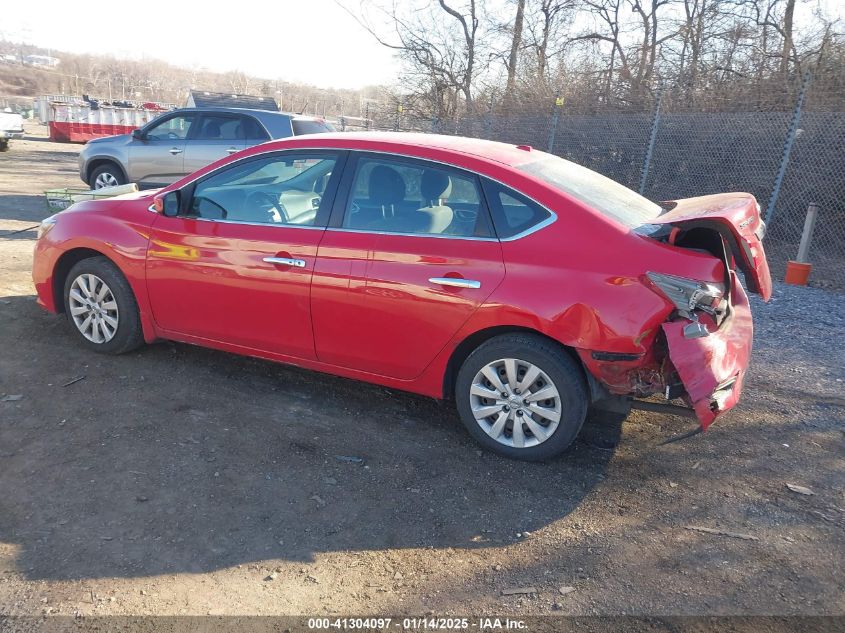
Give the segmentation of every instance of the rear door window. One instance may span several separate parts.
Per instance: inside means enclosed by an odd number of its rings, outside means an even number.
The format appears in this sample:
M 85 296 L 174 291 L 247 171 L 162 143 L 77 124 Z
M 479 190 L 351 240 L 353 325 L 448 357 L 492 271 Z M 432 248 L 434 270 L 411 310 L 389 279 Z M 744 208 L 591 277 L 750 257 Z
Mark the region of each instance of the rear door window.
M 441 235 L 456 237 L 487 237 L 491 235 L 486 207 L 483 202 L 477 179 L 473 174 L 443 165 L 413 159 L 391 158 L 372 158 L 362 156 L 358 161 L 343 222 L 344 228 L 377 233 Z
M 198 133 L 194 137 L 195 140 L 242 140 L 245 138 L 244 120 L 240 117 L 206 114 L 202 118 Z

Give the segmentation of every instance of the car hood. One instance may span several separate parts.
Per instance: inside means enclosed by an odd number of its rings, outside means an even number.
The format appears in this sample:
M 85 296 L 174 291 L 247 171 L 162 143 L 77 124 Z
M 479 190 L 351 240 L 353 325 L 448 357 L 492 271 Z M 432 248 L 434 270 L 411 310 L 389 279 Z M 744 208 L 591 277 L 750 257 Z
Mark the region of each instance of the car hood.
M 753 195 L 745 193 L 727 193 L 672 201 L 668 204 L 673 205 L 671 209 L 648 223 L 651 224 L 666 224 L 686 230 L 694 228 L 710 228 L 720 233 L 729 247 L 739 268 L 744 272 L 750 290 L 761 295 L 767 302 L 771 296 L 772 284 L 769 267 L 761 240 L 765 231 L 765 225 L 760 216 L 760 209 Z
M 133 202 L 138 201 L 137 210 L 146 212 L 148 208 L 152 203 L 152 198 L 160 190 L 154 189 L 152 190 L 136 191 L 106 198 L 94 198 L 86 199 L 86 193 L 79 194 L 79 199 L 70 206 L 55 215 L 75 213 L 78 212 L 108 212 L 115 209 L 115 203 Z
M 118 135 L 96 138 L 92 139 L 87 142 L 87 145 L 94 145 L 102 143 L 123 144 L 128 144 L 132 139 L 131 134 L 122 134 Z

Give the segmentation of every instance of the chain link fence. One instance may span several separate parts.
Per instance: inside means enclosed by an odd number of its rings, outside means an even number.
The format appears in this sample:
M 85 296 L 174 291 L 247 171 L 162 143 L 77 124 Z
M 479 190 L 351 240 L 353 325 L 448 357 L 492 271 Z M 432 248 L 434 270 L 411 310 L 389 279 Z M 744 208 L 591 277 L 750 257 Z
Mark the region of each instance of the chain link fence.
M 656 91 L 648 108 L 640 111 L 595 108 L 589 112 L 572 112 L 559 99 L 545 112 L 527 112 L 525 105 L 507 108 L 491 104 L 485 113 L 445 120 L 412 114 L 400 106 L 374 106 L 363 120 L 365 129 L 412 131 L 479 137 L 511 143 L 531 145 L 589 167 L 657 201 L 732 191 L 746 191 L 755 195 L 769 224 L 765 244 L 774 277 L 782 280 L 787 260 L 795 259 L 808 205 L 816 202 L 820 209 L 808 260 L 814 265 L 810 284 L 845 290 L 845 114 L 839 81 L 831 82 L 806 76 L 784 87 L 782 95 L 767 94 L 764 108 L 757 103 L 733 102 L 720 97 L 708 105 L 718 111 L 687 107 L 673 99 L 671 87 Z

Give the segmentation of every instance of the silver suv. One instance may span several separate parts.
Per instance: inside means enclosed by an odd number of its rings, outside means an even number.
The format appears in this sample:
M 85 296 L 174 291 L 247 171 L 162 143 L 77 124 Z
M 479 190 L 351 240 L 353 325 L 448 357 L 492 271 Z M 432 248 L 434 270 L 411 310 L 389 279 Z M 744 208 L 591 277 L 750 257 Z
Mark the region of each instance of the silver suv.
M 334 131 L 333 127 L 321 119 L 287 113 L 235 108 L 188 108 L 169 112 L 158 117 L 133 133 L 91 140 L 82 149 L 79 156 L 80 178 L 93 189 L 135 182 L 141 188 L 163 187 L 221 158 L 265 141 L 297 135 Z

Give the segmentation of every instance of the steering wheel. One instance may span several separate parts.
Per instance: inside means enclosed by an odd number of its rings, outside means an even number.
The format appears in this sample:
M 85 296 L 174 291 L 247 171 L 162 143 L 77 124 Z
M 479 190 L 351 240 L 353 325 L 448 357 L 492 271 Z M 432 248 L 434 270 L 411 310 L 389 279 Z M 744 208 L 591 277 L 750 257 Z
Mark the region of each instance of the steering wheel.
M 459 221 L 468 222 L 473 222 L 477 219 L 478 215 L 477 210 L 455 208 L 454 211 L 455 216 Z
M 289 218 L 286 210 L 279 200 L 278 196 L 266 191 L 253 191 L 247 197 L 245 203 L 247 206 L 258 205 L 269 205 L 269 208 L 265 209 L 270 217 L 270 220 L 275 223 L 289 223 Z
M 177 134 L 175 132 L 169 131 L 168 134 L 168 139 L 177 140 L 182 140 L 182 138 Z

